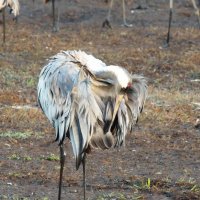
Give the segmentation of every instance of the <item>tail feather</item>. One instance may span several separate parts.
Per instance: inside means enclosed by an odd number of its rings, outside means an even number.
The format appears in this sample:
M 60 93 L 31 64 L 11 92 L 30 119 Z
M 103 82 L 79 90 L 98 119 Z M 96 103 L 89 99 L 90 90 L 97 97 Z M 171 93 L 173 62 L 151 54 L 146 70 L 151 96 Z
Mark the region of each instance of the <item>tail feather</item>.
M 78 119 L 76 119 L 72 124 L 72 125 L 69 130 L 70 136 L 70 140 L 72 144 L 73 151 L 76 159 L 76 169 L 78 169 L 81 163 L 82 159 L 82 155 L 83 139 L 81 135 L 80 134 L 81 132 L 80 127 L 78 121 Z
M 89 79 L 84 72 L 85 71 L 80 70 L 77 84 L 72 91 L 72 100 L 71 123 L 70 128 L 71 126 L 70 133 L 70 139 L 72 143 L 73 150 L 76 160 L 76 166 L 78 170 L 78 168 L 82 160 L 84 151 L 87 147 L 89 142 L 93 135 L 94 131 L 94 127 L 96 126 L 97 122 L 98 121 L 102 121 L 102 112 L 100 108 L 90 87 L 89 80 Z
M 101 130 L 103 129 L 98 131 L 97 129 L 96 135 L 94 132 L 94 134 L 90 141 L 89 145 L 93 147 L 94 148 L 99 148 L 103 150 L 108 149 L 114 146 L 115 141 L 114 138 L 113 134 L 111 132 L 107 132 L 106 134 Z
M 146 81 L 142 76 L 134 75 L 132 77 L 132 87 L 130 88 L 130 92 L 128 92 L 128 100 L 126 103 L 127 106 L 131 112 L 132 117 L 131 117 L 135 123 L 137 121 L 139 116 L 143 109 L 144 104 L 147 96 L 147 85 Z

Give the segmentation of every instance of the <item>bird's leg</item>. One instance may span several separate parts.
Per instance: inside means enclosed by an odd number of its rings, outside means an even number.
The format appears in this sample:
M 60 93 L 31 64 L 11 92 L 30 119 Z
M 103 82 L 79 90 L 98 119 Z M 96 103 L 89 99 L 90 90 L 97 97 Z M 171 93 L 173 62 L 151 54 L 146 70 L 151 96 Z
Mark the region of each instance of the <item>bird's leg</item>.
M 2 13 L 3 27 L 3 43 L 5 43 L 6 35 L 6 26 L 5 22 L 6 24 L 5 19 L 5 8 L 3 8 Z
M 53 22 L 53 32 L 57 32 L 58 31 L 57 28 L 56 20 L 55 13 L 55 0 L 52 0 L 52 8 Z
M 200 30 L 200 11 L 197 6 L 195 0 L 191 0 L 194 8 L 195 10 L 195 15 L 196 13 L 198 20 L 199 28 Z
M 86 152 L 83 157 L 82 163 L 83 167 L 83 184 L 84 196 L 84 200 L 86 200 L 86 174 L 85 170 L 86 162 Z
M 105 27 L 112 28 L 110 24 L 110 20 L 111 12 L 113 5 L 113 0 L 111 0 L 108 12 L 107 16 L 105 20 L 102 25 L 102 27 Z
M 168 47 L 169 46 L 170 34 L 171 25 L 172 17 L 173 4 L 173 0 L 170 0 L 170 6 L 169 19 L 168 31 L 167 36 L 166 45 L 164 46 Z
M 58 200 L 61 200 L 61 195 L 62 183 L 62 179 L 64 166 L 66 154 L 65 155 L 63 144 L 61 144 L 60 147 L 60 174 L 59 183 L 59 187 Z
M 132 24 L 128 24 L 126 21 L 126 13 L 125 4 L 125 0 L 122 0 L 122 4 L 123 14 L 123 25 L 126 27 L 132 27 Z
M 113 5 L 113 0 L 111 0 L 109 10 L 108 11 L 107 20 L 110 21 L 111 12 Z
M 32 0 L 33 6 L 30 16 L 31 17 L 33 17 L 33 12 L 35 9 L 35 0 Z
M 56 31 L 54 30 L 55 28 L 55 0 L 52 0 L 52 13 L 53 17 L 52 15 L 53 19 L 53 31 Z
M 60 13 L 59 5 L 57 5 L 57 17 L 56 30 L 59 31 L 59 27 L 60 19 L 60 15 L 59 11 Z

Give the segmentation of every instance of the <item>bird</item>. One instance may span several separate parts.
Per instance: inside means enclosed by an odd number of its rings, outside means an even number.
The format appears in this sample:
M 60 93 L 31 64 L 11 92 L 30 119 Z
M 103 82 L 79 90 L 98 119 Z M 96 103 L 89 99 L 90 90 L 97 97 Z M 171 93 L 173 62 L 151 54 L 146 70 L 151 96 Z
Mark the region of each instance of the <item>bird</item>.
M 169 8 L 170 6 L 169 13 L 169 20 L 168 29 L 166 42 L 165 46 L 167 47 L 169 46 L 170 36 L 171 23 L 172 19 L 173 7 L 173 0 L 169 0 Z M 195 11 L 196 16 L 197 15 L 199 27 L 200 29 L 200 12 L 198 8 L 195 0 L 191 0 L 193 6 Z M 200 4 L 200 1 L 199 2 Z
M 60 176 L 59 183 L 58 200 L 62 199 L 61 198 L 62 178 L 65 159 L 64 145 L 63 142 L 67 137 L 71 143 L 76 163 L 76 170 L 82 163 L 83 169 L 83 180 L 84 200 L 86 199 L 86 180 L 85 169 L 86 155 L 96 148 L 104 150 L 121 146 L 125 144 L 125 136 L 132 131 L 134 126 L 137 122 L 141 112 L 142 112 L 147 95 L 147 81 L 143 76 L 129 73 L 125 68 L 114 65 L 107 65 L 102 61 L 96 58 L 92 55 L 80 50 L 69 50 L 67 51 L 62 51 L 51 57 L 41 71 L 39 78 L 37 89 L 38 97 L 38 104 L 55 129 L 55 139 L 58 143 L 60 148 Z
M 2 11 L 3 25 L 3 41 L 5 44 L 6 32 L 5 17 L 5 8 L 8 7 L 10 8 L 10 14 L 11 12 L 14 16 L 14 20 L 17 20 L 17 18 L 19 14 L 20 7 L 19 2 L 18 0 L 0 0 L 0 11 Z
M 110 4 L 107 16 L 105 20 L 103 21 L 102 26 L 103 27 L 107 27 L 112 28 L 110 22 L 111 11 L 112 9 L 114 0 L 111 0 L 110 3 Z M 126 11 L 125 4 L 125 0 L 122 0 L 122 5 L 123 21 L 123 25 L 126 27 L 130 27 L 134 26 L 132 24 L 128 24 L 126 20 Z

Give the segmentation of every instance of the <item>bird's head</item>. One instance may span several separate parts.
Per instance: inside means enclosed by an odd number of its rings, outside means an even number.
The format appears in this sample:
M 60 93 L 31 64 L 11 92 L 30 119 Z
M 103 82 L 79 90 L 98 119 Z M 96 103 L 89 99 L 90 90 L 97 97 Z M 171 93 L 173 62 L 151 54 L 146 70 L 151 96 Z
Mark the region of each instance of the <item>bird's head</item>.
M 122 88 L 122 90 L 126 90 L 126 89 L 131 87 L 132 85 L 132 78 L 128 71 L 125 69 L 121 67 L 113 65 L 109 65 L 111 66 L 108 66 L 108 71 L 112 72 L 115 75 L 120 87 L 120 91 Z

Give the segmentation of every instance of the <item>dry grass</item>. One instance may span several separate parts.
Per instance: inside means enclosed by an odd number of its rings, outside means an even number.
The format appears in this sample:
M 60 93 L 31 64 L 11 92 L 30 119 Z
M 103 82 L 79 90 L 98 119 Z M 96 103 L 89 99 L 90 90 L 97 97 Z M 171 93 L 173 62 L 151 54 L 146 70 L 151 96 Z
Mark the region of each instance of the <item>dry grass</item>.
M 199 153 L 200 139 L 199 130 L 194 127 L 195 122 L 199 114 L 199 110 L 191 103 L 200 101 L 199 82 L 191 82 L 191 80 L 200 78 L 200 49 L 199 32 L 194 22 L 193 27 L 185 25 L 181 27 L 174 21 L 173 34 L 173 41 L 169 49 L 163 49 L 162 46 L 166 32 L 166 27 L 162 25 L 158 15 L 152 15 L 151 6 L 147 12 L 147 16 L 140 15 L 141 19 L 146 26 L 142 26 L 140 21 L 137 23 L 133 15 L 128 18 L 135 20 L 136 24 L 131 30 L 120 26 L 119 20 L 115 22 L 113 29 L 109 30 L 101 29 L 101 14 L 105 5 L 101 3 L 95 4 L 91 1 L 90 15 L 96 18 L 81 22 L 81 16 L 87 14 L 81 7 L 84 2 L 79 7 L 75 6 L 67 16 L 75 21 L 74 23 L 63 24 L 60 32 L 52 34 L 50 26 L 50 17 L 42 13 L 44 21 L 36 15 L 33 22 L 24 9 L 25 14 L 18 25 L 14 25 L 12 21 L 8 21 L 7 38 L 6 44 L 0 46 L 0 125 L 0 133 L 1 139 L 0 144 L 4 149 L 2 153 L 3 158 L 0 162 L 1 170 L 0 175 L 2 187 L 0 198 L 5 199 L 12 197 L 17 200 L 22 198 L 33 199 L 55 199 L 57 190 L 55 186 L 58 175 L 58 163 L 54 157 L 58 151 L 56 144 L 51 144 L 54 138 L 52 127 L 37 106 L 37 83 L 40 70 L 48 58 L 61 50 L 80 49 L 90 53 L 109 64 L 122 65 L 132 72 L 142 74 L 148 79 L 149 93 L 144 112 L 133 135 L 127 138 L 127 149 L 114 153 L 116 151 L 106 152 L 94 152 L 88 160 L 88 171 L 91 175 L 88 179 L 92 189 L 88 189 L 90 199 L 151 199 L 161 199 L 165 197 L 169 199 L 200 199 L 199 186 L 200 182 L 199 175 Z M 83 192 L 71 192 L 80 189 L 81 172 L 75 172 L 73 163 L 68 163 L 65 181 L 66 196 L 70 194 L 70 199 L 77 199 Z M 147 177 L 151 180 L 150 188 L 145 187 Z M 24 179 L 28 185 L 26 190 L 22 187 Z M 96 10 L 96 15 L 92 15 L 93 6 Z M 168 5 L 162 4 L 160 8 L 164 9 Z M 23 134 L 28 137 L 24 139 L 16 136 L 23 136 Z M 74 160 L 69 152 L 69 160 Z M 148 23 L 152 16 L 152 24 Z M 41 186 L 46 193 L 41 192 Z M 40 159 L 40 157 L 54 160 Z M 79 11 L 84 13 L 76 15 Z M 89 9 L 86 5 L 83 9 Z M 26 105 L 32 105 L 27 109 Z M 118 163 L 117 167 L 112 163 Z M 181 16 L 178 22 L 181 23 Z M 24 6 L 26 1 L 22 1 Z M 68 147 L 68 152 L 72 151 Z

